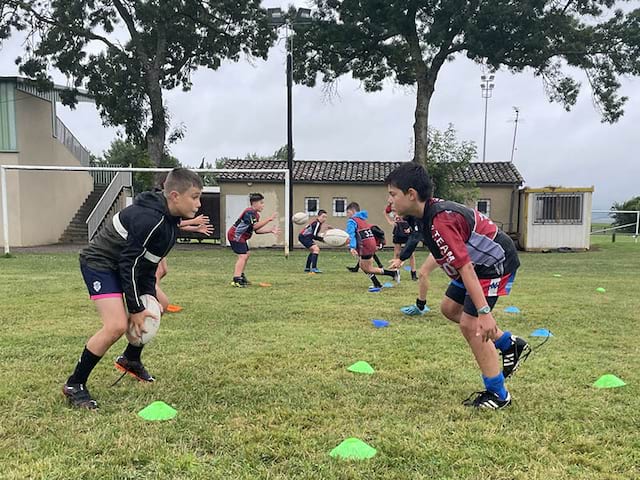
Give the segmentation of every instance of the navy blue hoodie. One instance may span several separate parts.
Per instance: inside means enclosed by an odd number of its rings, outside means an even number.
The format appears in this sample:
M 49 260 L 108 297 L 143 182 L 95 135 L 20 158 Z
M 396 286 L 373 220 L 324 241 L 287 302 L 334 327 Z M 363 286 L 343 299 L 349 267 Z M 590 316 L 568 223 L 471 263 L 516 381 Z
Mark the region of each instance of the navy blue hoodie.
M 119 212 L 107 222 L 98 234 L 80 254 L 80 261 L 91 269 L 101 271 L 118 271 L 127 306 L 130 313 L 137 313 L 145 309 L 139 297 L 144 294 L 155 295 L 155 274 L 159 261 L 167 255 L 176 242 L 180 218 L 171 215 L 168 209 L 166 199 L 161 192 L 144 192 L 136 196 L 133 204 Z

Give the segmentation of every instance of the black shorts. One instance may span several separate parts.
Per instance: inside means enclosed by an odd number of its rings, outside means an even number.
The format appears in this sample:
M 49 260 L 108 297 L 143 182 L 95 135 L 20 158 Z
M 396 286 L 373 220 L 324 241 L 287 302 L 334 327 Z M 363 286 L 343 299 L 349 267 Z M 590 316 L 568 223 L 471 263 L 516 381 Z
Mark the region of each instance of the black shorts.
M 313 236 L 307 236 L 299 235 L 298 239 L 301 244 L 307 249 L 316 244 L 314 241 Z
M 406 235 L 397 235 L 394 233 L 392 241 L 393 241 L 393 244 L 406 244 L 408 241 L 409 237 Z
M 96 301 L 96 299 L 117 297 L 122 298 L 123 291 L 121 284 L 119 273 L 111 270 L 103 271 L 94 270 L 82 263 L 81 262 L 80 267 L 83 278 L 88 290 L 91 299 Z
M 471 316 L 478 317 L 477 310 L 470 297 L 467 293 L 466 289 L 462 283 L 454 280 L 449 285 L 444 295 L 457 303 L 464 306 L 463 311 Z M 488 296 L 490 297 L 485 297 L 488 305 L 492 310 L 498 300 L 499 296 Z
M 239 254 L 244 254 L 248 253 L 249 249 L 247 242 L 242 242 L 230 241 L 230 245 L 234 253 Z
M 374 254 L 369 254 L 371 255 L 361 255 L 360 258 L 362 260 L 368 260 L 373 258 Z

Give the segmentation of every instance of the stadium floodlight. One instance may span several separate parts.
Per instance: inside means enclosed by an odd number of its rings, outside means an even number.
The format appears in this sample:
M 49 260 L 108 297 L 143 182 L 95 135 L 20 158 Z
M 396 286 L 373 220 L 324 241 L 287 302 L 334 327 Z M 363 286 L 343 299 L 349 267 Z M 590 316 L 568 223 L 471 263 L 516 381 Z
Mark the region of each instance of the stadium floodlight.
M 164 172 L 170 172 L 172 168 L 93 167 L 75 166 L 52 166 L 30 165 L 4 165 L 0 164 L 0 185 L 1 193 L 3 233 L 4 245 L 4 252 L 7 257 L 10 253 L 9 238 L 9 212 L 6 171 L 17 171 L 80 171 L 93 172 L 100 171 L 123 172 L 143 172 L 147 173 Z M 290 219 L 292 214 L 290 210 L 290 177 L 288 169 L 205 169 L 195 168 L 190 170 L 196 173 L 227 173 L 232 174 L 236 173 L 249 174 L 271 173 L 282 174 L 284 178 L 284 208 L 285 212 L 284 221 L 284 253 L 287 258 L 292 247 L 289 241 L 289 237 Z

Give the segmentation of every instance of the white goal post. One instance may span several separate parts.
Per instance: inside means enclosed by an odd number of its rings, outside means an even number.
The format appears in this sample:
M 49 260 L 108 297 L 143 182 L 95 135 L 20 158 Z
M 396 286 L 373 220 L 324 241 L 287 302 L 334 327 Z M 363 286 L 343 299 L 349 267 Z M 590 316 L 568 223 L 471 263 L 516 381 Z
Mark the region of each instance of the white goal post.
M 5 255 L 10 255 L 9 236 L 8 198 L 6 173 L 8 170 L 19 171 L 85 171 L 136 172 L 150 173 L 163 172 L 170 172 L 173 168 L 143 168 L 121 167 L 95 167 L 73 166 L 51 166 L 29 165 L 0 165 L 0 183 L 2 210 L 3 226 L 4 251 Z M 212 173 L 249 173 L 253 174 L 266 173 L 284 174 L 284 253 L 287 258 L 291 247 L 289 244 L 289 233 L 291 212 L 289 210 L 289 193 L 290 173 L 288 169 L 198 169 L 194 168 L 190 171 L 201 174 Z

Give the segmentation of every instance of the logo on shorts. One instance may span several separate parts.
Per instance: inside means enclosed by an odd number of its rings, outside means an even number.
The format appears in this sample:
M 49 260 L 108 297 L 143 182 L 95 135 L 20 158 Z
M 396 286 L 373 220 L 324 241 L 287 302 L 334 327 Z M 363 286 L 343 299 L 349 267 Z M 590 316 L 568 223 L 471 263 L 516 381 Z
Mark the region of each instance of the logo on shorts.
M 95 292 L 99 292 L 101 289 L 101 283 L 98 281 L 94 281 L 93 284 L 93 288 Z

